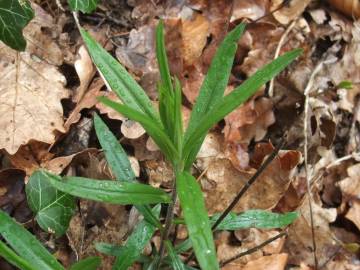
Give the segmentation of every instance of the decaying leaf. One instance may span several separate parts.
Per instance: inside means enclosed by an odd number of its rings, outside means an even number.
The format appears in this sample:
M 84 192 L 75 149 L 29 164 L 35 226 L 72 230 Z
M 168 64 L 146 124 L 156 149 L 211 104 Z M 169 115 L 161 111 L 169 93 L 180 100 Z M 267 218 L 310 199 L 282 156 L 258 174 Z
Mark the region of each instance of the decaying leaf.
M 295 151 L 284 151 L 279 157 L 274 160 L 272 164 L 268 167 L 256 182 L 251 186 L 249 190 L 242 198 L 234 209 L 237 212 L 249 209 L 271 209 L 276 205 L 287 189 L 291 181 L 293 170 L 299 162 L 301 156 L 299 152 Z M 244 185 L 254 172 L 254 169 L 246 172 L 236 170 L 228 159 L 220 158 L 205 161 L 207 162 L 197 163 L 198 167 L 206 171 L 205 176 L 201 181 L 206 200 L 207 209 L 211 213 L 222 212 Z
M 5 148 L 8 153 L 12 154 L 16 153 L 20 146 L 25 144 L 32 140 L 36 140 L 50 144 L 54 142 L 55 138 L 54 130 L 64 131 L 63 122 L 63 110 L 60 100 L 68 96 L 68 91 L 64 88 L 65 82 L 65 78 L 59 72 L 55 66 L 49 64 L 49 59 L 52 60 L 51 53 L 57 53 L 57 50 L 50 50 L 40 55 L 37 52 L 36 48 L 42 40 L 49 41 L 46 35 L 41 30 L 41 26 L 35 18 L 25 29 L 24 33 L 26 37 L 38 41 L 32 46 L 28 46 L 26 51 L 21 53 L 15 51 L 7 47 L 3 44 L 0 44 L 0 73 L 4 75 L 0 79 L 1 98 L 0 111 L 2 116 L 0 123 L 0 148 Z M 50 48 L 57 46 L 52 42 Z
M 301 216 L 289 227 L 289 236 L 285 244 L 285 251 L 289 253 L 289 263 L 300 265 L 300 262 L 312 267 L 314 264 L 311 240 L 312 238 L 311 233 L 310 218 L 308 200 L 306 197 L 304 201 L 298 210 Z M 337 214 L 334 208 L 327 209 L 322 207 L 318 204 L 313 202 L 312 204 L 315 235 L 315 239 L 317 247 L 316 253 L 318 260 L 319 266 L 323 265 L 339 251 L 339 244 L 334 237 L 329 227 L 329 223 L 334 222 Z

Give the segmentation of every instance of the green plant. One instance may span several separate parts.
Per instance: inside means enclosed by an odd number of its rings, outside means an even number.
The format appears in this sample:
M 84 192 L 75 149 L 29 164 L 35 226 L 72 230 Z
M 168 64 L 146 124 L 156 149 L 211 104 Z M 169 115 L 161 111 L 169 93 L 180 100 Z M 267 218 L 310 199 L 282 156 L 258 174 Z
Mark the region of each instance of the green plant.
M 94 120 L 96 133 L 110 167 L 116 180 L 96 180 L 77 177 L 61 177 L 42 170 L 35 172 L 30 178 L 26 191 L 30 206 L 37 214 L 36 219 L 42 228 L 58 236 L 64 233 L 69 221 L 68 215 L 73 212 L 73 199 L 77 197 L 109 203 L 122 204 L 133 204 L 145 219 L 138 223 L 123 247 L 105 243 L 97 243 L 96 247 L 100 252 L 117 257 L 113 269 L 126 269 L 136 261 L 142 263 L 145 269 L 157 269 L 169 266 L 175 269 L 192 269 L 180 259 L 179 254 L 193 248 L 200 267 L 207 270 L 219 269 L 211 228 L 218 230 L 233 230 L 252 227 L 267 228 L 278 228 L 288 225 L 297 217 L 297 213 L 277 214 L 261 210 L 251 210 L 238 215 L 226 212 L 219 220 L 220 214 L 208 217 L 201 188 L 190 172 L 191 166 L 209 129 L 250 97 L 264 84 L 284 69 L 300 54 L 302 50 L 296 50 L 286 53 L 261 69 L 225 97 L 224 90 L 228 82 L 237 46 L 237 42 L 246 27 L 242 23 L 229 33 L 219 47 L 209 69 L 192 112 L 189 124 L 185 132 L 182 125 L 181 104 L 182 93 L 179 80 L 170 76 L 165 48 L 162 21 L 156 31 L 157 55 L 161 79 L 158 85 L 159 95 L 159 114 L 143 90 L 121 65 L 84 30 L 80 30 L 84 41 L 95 64 L 110 88 L 118 95 L 123 103 L 117 103 L 102 96 L 100 101 L 132 120 L 139 122 L 156 143 L 173 167 L 175 178 L 171 197 L 163 191 L 144 184 L 137 183 L 126 154 L 115 137 L 106 126 L 99 116 L 95 115 Z M 19 225 L 14 226 L 26 236 L 19 240 L 14 231 L 9 229 L 15 222 L 7 217 L 0 220 L 0 232 L 14 252 L 3 243 L 0 246 L 0 254 L 12 263 L 23 269 L 36 269 L 41 262 L 42 269 L 63 269 L 36 240 L 33 236 Z M 174 247 L 168 239 L 171 226 L 174 222 L 187 225 L 190 238 Z M 162 241 L 160 250 L 154 250 L 151 256 L 142 256 L 142 251 L 156 230 L 160 231 Z M 173 208 L 178 195 L 183 213 L 183 218 L 174 219 Z M 160 222 L 159 215 L 162 204 L 168 204 L 164 225 Z M 33 250 L 31 256 L 23 253 L 14 242 L 13 238 L 21 242 L 21 246 Z M 96 265 L 97 259 L 89 260 L 88 265 Z M 40 199 L 48 196 L 46 202 Z M 58 218 L 65 213 L 66 218 Z

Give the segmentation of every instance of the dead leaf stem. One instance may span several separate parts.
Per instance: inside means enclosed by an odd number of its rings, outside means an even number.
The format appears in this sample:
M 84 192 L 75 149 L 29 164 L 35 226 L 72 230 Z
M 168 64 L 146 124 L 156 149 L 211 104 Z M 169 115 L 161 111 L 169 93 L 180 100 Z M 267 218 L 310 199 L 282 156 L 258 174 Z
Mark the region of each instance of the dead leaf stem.
M 309 168 L 308 163 L 308 131 L 309 109 L 309 101 L 310 93 L 313 87 L 314 81 L 317 74 L 322 70 L 323 66 L 327 61 L 320 61 L 313 71 L 311 75 L 304 91 L 305 98 L 304 111 L 303 131 L 304 139 L 304 160 L 305 172 L 307 187 L 308 200 L 309 206 L 310 220 L 312 240 L 312 247 L 314 263 L 315 270 L 318 269 L 318 263 L 316 253 L 316 246 L 315 235 L 313 215 L 312 203 L 311 188 L 312 172 Z

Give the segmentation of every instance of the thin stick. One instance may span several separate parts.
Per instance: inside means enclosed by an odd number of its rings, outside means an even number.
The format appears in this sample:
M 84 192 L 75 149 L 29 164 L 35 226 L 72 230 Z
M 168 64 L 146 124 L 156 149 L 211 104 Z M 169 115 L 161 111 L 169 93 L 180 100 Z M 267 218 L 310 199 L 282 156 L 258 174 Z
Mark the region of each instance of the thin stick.
M 212 231 L 214 231 L 218 226 L 226 217 L 236 205 L 252 184 L 256 183 L 255 182 L 267 167 L 274 159 L 277 155 L 280 150 L 283 146 L 285 142 L 285 140 L 286 134 L 284 137 L 274 150 L 267 158 L 256 172 L 245 184 L 240 191 L 233 200 L 224 211 L 212 226 Z M 192 252 L 185 262 L 186 263 L 190 262 L 193 258 L 194 257 L 194 253 Z
M 313 254 L 314 264 L 315 270 L 318 269 L 318 263 L 317 259 L 316 252 L 317 247 L 316 246 L 313 214 L 312 204 L 311 187 L 311 183 L 312 173 L 309 169 L 308 164 L 308 130 L 309 108 L 309 96 L 314 83 L 314 80 L 316 76 L 321 70 L 324 64 L 324 60 L 315 67 L 310 77 L 307 85 L 304 91 L 305 98 L 304 113 L 303 127 L 304 143 L 304 161 L 307 189 L 309 208 L 310 216 L 310 220 L 312 239 Z
M 274 59 L 276 59 L 279 55 L 282 47 L 284 43 L 286 38 L 291 31 L 294 27 L 296 24 L 297 20 L 294 20 L 287 28 L 286 30 L 281 37 L 280 41 L 279 42 L 275 52 Z M 268 93 L 271 98 L 273 96 L 274 82 L 275 79 L 273 77 L 270 82 Z
M 220 267 L 222 267 L 229 263 L 233 262 L 233 261 L 238 259 L 243 256 L 251 254 L 259 250 L 265 246 L 278 239 L 282 237 L 287 235 L 287 233 L 286 232 L 282 232 L 271 238 L 265 241 L 259 245 L 244 252 L 242 252 L 226 260 L 220 262 Z

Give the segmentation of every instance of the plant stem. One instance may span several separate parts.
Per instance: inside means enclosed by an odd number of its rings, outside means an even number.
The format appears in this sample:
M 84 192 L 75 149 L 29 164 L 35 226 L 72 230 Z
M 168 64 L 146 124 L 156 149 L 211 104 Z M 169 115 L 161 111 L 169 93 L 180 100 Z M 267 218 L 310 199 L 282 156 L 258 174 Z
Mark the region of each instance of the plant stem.
M 222 267 L 231 262 L 243 256 L 251 254 L 257 251 L 263 247 L 280 238 L 287 235 L 287 233 L 286 232 L 282 232 L 271 238 L 265 241 L 259 245 L 252 248 L 246 251 L 240 253 L 226 260 L 220 262 L 220 267 Z
M 165 224 L 163 232 L 161 235 L 161 241 L 159 251 L 159 258 L 156 270 L 161 264 L 161 262 L 163 258 L 165 249 L 165 241 L 168 240 L 172 225 L 174 216 L 174 209 L 176 202 L 177 198 L 176 183 L 177 176 L 178 174 L 181 170 L 181 166 L 175 166 L 175 177 L 172 185 L 171 202 L 168 207 L 165 220 Z

